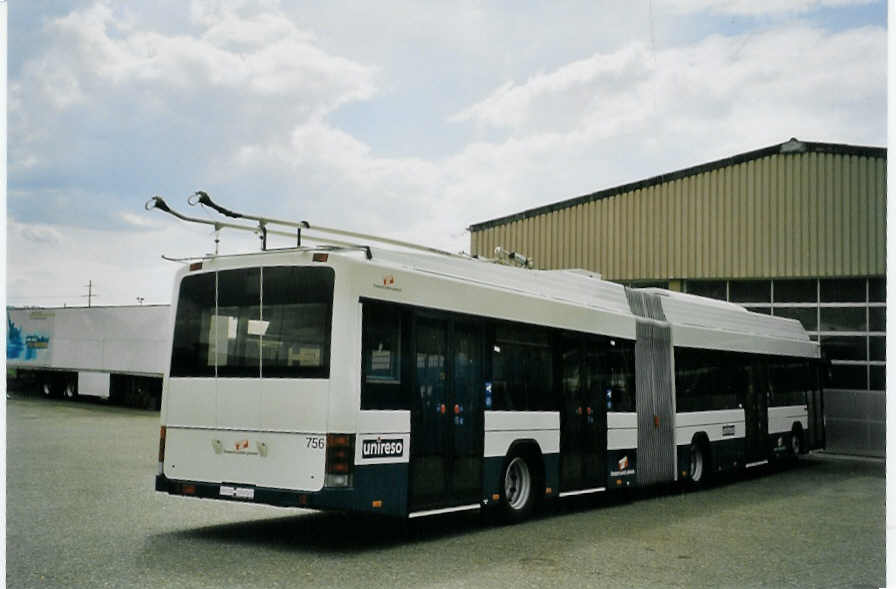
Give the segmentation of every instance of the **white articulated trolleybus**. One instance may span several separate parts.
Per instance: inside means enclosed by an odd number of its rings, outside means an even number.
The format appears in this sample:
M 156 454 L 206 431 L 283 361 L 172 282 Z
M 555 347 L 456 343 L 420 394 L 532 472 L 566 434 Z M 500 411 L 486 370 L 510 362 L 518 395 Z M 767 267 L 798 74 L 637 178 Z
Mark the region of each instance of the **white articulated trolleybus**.
M 819 350 L 796 321 L 752 313 L 737 305 L 659 289 L 629 289 L 580 270 L 532 270 L 377 238 L 404 251 L 309 237 L 316 232 L 372 242 L 371 236 L 233 213 L 198 192 L 190 199 L 230 216 L 258 222 L 257 227 L 187 217 L 170 209 L 159 196 L 146 203 L 186 220 L 260 232 L 265 245 L 271 224 L 295 228 L 298 247 L 240 255 L 207 256 L 181 269 L 175 281 L 171 362 L 164 384 L 157 490 L 170 494 L 312 508 L 375 512 L 407 517 L 492 507 L 512 521 L 523 519 L 544 499 L 685 480 L 698 484 L 717 471 L 755 466 L 824 446 Z M 302 237 L 324 243 L 328 245 L 302 245 Z

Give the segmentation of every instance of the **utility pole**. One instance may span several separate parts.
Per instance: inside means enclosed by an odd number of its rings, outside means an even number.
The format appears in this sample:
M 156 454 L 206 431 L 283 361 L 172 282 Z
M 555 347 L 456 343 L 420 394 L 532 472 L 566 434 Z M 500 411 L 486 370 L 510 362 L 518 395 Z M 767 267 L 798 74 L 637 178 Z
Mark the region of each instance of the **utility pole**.
M 86 295 L 88 299 L 88 307 L 89 309 L 92 305 L 92 299 L 94 295 L 92 289 L 92 280 L 90 280 L 88 284 L 89 285 L 85 285 L 88 289 L 88 294 Z

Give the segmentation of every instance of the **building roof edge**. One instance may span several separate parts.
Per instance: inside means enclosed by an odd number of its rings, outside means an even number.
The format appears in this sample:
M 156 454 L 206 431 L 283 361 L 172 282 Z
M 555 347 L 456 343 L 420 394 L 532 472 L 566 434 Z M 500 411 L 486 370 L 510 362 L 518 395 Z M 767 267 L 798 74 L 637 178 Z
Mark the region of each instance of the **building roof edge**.
M 629 183 L 526 210 L 517 213 L 469 225 L 467 230 L 471 232 L 480 231 L 571 207 L 664 183 L 773 155 L 781 154 L 785 155 L 797 153 L 824 153 L 883 158 L 887 158 L 887 148 L 846 144 L 815 142 L 805 142 L 792 138 L 786 142 L 747 152 Z

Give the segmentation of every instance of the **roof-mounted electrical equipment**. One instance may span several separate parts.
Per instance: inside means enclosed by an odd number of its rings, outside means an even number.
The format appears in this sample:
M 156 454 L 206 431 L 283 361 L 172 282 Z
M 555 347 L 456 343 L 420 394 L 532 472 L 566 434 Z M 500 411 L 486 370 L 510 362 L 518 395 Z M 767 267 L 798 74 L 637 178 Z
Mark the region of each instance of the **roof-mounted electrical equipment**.
M 233 219 L 243 219 L 256 222 L 258 226 L 251 226 L 215 221 L 188 216 L 171 209 L 161 197 L 155 196 L 145 203 L 147 211 L 155 208 L 169 213 L 182 220 L 215 226 L 216 255 L 217 254 L 218 232 L 223 228 L 251 231 L 259 235 L 262 250 L 267 250 L 267 238 L 269 234 L 296 237 L 297 247 L 301 247 L 303 237 L 315 242 L 340 247 L 363 250 L 369 260 L 372 256 L 370 246 L 363 243 L 355 243 L 337 240 L 330 236 L 354 238 L 368 242 L 391 245 L 413 250 L 446 256 L 468 258 L 468 256 L 422 245 L 380 236 L 316 225 L 312 225 L 307 221 L 293 221 L 241 213 L 234 211 L 215 203 L 205 191 L 197 191 L 187 199 L 189 205 L 194 206 L 198 204 L 208 207 L 221 214 Z M 268 229 L 268 225 L 277 225 L 295 229 L 295 234 Z

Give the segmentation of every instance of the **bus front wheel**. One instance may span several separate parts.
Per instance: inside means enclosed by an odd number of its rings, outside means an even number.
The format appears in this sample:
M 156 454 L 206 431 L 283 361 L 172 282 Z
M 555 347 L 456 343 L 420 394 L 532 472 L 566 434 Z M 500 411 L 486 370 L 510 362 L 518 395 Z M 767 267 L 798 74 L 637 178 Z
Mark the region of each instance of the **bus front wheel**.
M 521 455 L 513 455 L 508 460 L 503 470 L 502 509 L 505 521 L 509 523 L 516 523 L 524 520 L 531 514 L 535 500 L 535 479 L 533 471 L 526 459 Z

